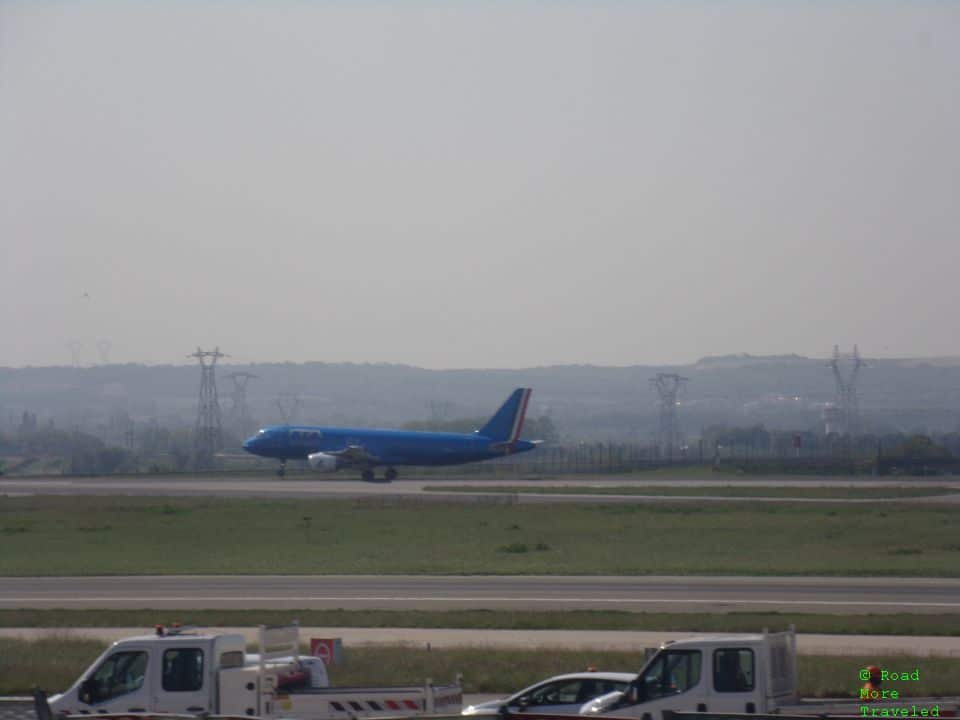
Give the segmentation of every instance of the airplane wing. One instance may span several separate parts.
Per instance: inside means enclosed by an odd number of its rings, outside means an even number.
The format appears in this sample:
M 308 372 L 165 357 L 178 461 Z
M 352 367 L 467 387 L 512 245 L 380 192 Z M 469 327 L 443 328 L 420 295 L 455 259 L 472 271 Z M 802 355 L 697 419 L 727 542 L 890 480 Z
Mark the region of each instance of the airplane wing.
M 373 466 L 381 463 L 380 459 L 359 445 L 350 445 L 342 450 L 336 451 L 328 451 L 326 454 L 342 458 L 344 461 L 354 465 L 366 465 Z

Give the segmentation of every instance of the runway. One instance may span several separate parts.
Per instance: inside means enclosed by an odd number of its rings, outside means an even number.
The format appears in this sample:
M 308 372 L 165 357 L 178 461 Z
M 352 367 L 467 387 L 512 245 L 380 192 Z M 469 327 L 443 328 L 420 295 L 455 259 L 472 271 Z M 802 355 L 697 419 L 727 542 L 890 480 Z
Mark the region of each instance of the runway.
M 530 480 L 521 478 L 499 479 L 492 473 L 488 475 L 402 479 L 391 483 L 366 483 L 343 474 L 332 477 L 305 475 L 281 479 L 271 475 L 199 475 L 0 478 L 0 495 L 17 496 L 40 495 L 121 495 L 253 497 L 353 499 L 372 498 L 445 502 L 475 502 L 529 504 L 552 503 L 729 502 L 879 503 L 960 503 L 960 480 L 944 480 L 815 477 L 801 478 L 780 476 L 741 478 L 734 476 L 719 479 L 646 477 L 642 474 L 622 475 L 566 475 Z M 429 491 L 430 486 L 471 486 L 500 487 L 539 484 L 549 486 L 594 487 L 696 487 L 705 489 L 702 495 L 691 496 L 580 494 L 504 494 Z M 747 487 L 807 488 L 830 486 L 863 489 L 862 497 L 842 499 L 765 497 L 733 497 L 710 494 L 710 489 L 724 486 Z M 930 497 L 896 498 L 871 498 L 870 489 L 897 487 L 946 487 L 956 492 Z
M 267 576 L 156 576 L 0 578 L 0 608 L 140 608 L 175 609 L 228 608 L 315 609 L 418 609 L 433 610 L 475 608 L 545 610 L 606 609 L 637 611 L 686 612 L 773 611 L 844 613 L 960 613 L 960 579 L 908 578 L 772 577 L 714 577 L 504 576 Z

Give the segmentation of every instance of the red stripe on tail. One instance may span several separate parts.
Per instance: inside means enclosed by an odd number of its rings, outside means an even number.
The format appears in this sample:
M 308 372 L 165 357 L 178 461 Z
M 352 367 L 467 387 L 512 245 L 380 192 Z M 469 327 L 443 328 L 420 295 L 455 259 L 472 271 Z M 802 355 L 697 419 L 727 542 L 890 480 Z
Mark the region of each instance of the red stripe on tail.
M 519 438 L 527 410 L 528 403 L 532 390 L 528 388 L 523 391 L 523 392 L 516 422 L 513 435 L 510 441 L 511 451 Z

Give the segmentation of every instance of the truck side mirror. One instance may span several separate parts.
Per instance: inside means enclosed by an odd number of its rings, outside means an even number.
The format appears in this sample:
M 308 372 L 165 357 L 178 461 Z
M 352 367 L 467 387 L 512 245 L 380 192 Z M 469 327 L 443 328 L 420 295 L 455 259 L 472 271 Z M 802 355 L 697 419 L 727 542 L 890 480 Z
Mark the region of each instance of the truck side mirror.
M 97 700 L 96 684 L 92 678 L 82 682 L 79 689 L 78 696 L 80 701 L 86 704 L 94 704 Z

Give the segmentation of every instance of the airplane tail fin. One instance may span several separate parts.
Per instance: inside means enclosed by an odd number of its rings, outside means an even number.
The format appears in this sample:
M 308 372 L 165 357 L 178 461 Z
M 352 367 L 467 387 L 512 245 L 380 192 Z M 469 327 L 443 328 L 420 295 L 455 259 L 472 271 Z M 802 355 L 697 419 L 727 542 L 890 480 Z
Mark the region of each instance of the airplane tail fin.
M 517 388 L 487 423 L 477 431 L 481 435 L 487 437 L 496 442 L 511 445 L 519 439 L 532 389 L 528 388 Z

